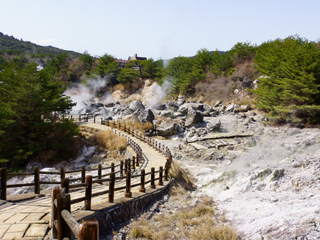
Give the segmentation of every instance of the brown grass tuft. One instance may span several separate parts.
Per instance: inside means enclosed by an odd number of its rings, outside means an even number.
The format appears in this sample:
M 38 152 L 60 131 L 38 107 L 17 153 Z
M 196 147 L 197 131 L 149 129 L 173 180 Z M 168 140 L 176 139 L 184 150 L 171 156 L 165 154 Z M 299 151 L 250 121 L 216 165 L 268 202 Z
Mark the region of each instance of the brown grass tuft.
M 122 126 L 125 122 L 127 128 L 130 127 L 131 131 L 133 128 L 136 132 L 137 129 L 139 132 L 139 133 L 144 134 L 144 131 L 147 130 L 152 130 L 153 128 L 153 124 L 149 122 L 147 123 L 141 123 L 136 121 L 124 120 L 120 120 Z
M 101 148 L 108 149 L 106 150 L 112 151 L 116 150 L 121 151 L 125 150 L 127 146 L 127 142 L 126 138 L 122 137 L 120 137 L 111 130 L 106 130 L 108 131 L 102 131 L 92 134 L 88 139 L 89 144 L 96 145 L 97 145 Z
M 175 162 L 173 162 L 169 171 L 169 176 L 174 178 L 176 184 L 181 186 L 182 187 L 187 190 L 194 190 L 195 188 L 194 180 L 193 179 L 190 173 L 189 173 L 185 170 L 181 168 L 179 164 Z

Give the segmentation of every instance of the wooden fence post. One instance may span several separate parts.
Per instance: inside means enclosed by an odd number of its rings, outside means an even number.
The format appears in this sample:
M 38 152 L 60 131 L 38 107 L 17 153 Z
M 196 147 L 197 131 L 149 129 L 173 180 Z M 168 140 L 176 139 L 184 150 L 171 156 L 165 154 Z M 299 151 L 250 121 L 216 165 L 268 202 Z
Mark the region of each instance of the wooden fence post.
M 61 194 L 57 195 L 57 202 L 58 228 L 58 240 L 62 240 L 63 238 L 68 237 L 70 240 L 71 238 L 71 230 L 63 218 L 61 214 L 62 209 L 63 210 L 68 210 L 70 213 L 70 194 L 66 193 L 67 194 Z
M 35 166 L 34 169 L 34 182 L 35 184 L 34 189 L 34 193 L 36 194 L 40 194 L 40 170 L 38 166 Z
M 129 157 L 128 162 L 128 167 L 127 171 L 131 171 L 131 159 Z
M 120 162 L 120 175 L 123 176 L 123 165 L 124 163 L 122 159 Z
M 113 163 L 111 163 L 111 172 L 115 172 L 115 164 Z
M 140 187 L 139 192 L 145 192 L 145 171 L 143 168 L 141 171 L 141 183 Z
M 99 181 L 102 177 L 101 178 L 102 174 L 102 165 L 100 164 L 98 164 L 98 179 Z M 102 182 L 99 182 L 99 184 L 102 184 Z
M 135 170 L 135 160 L 136 162 L 135 156 L 133 156 L 132 161 L 132 169 Z
M 7 169 L 5 168 L 1 168 L 1 200 L 7 200 Z
M 161 186 L 163 185 L 163 168 L 164 167 L 160 166 L 159 171 L 159 180 L 158 185 Z
M 97 220 L 93 219 L 94 220 L 87 220 L 79 224 L 79 231 L 78 240 L 99 240 L 99 225 Z
M 86 179 L 86 167 L 84 166 L 82 166 L 81 173 L 82 179 L 82 183 L 85 183 Z
M 126 188 L 125 197 L 132 197 L 131 188 L 131 171 L 127 171 L 126 174 Z
M 92 177 L 91 175 L 87 175 L 86 178 L 86 183 L 88 183 L 88 185 L 85 189 L 85 193 L 86 201 L 85 199 L 84 209 L 86 210 L 90 210 L 91 208 L 91 203 L 92 187 Z
M 81 122 L 81 114 L 79 114 L 79 122 Z
M 65 168 L 60 168 L 60 177 L 61 183 L 64 178 L 65 180 Z
M 54 202 L 57 198 L 58 195 L 61 194 L 61 187 L 55 187 L 52 189 L 51 208 L 51 224 L 52 234 L 52 238 L 55 239 L 58 237 L 58 229 L 55 227 L 54 222 L 57 221 L 58 221 L 58 213 L 57 208 L 54 203 Z
M 61 187 L 64 188 L 65 188 L 65 192 L 63 193 L 69 193 L 69 182 L 70 184 L 69 178 L 66 178 L 62 180 L 61 183 Z
M 139 155 L 137 155 L 136 162 L 136 166 L 139 167 Z M 135 158 L 134 156 L 133 158 Z
M 150 187 L 154 189 L 155 187 L 155 182 L 154 184 L 155 179 L 154 181 L 155 177 L 155 168 L 152 167 L 151 170 L 151 186 Z
M 168 181 L 169 166 L 169 165 L 168 161 L 167 163 L 166 161 L 165 168 L 165 172 L 164 181 Z
M 115 173 L 113 172 L 110 173 L 110 178 L 111 180 L 109 182 L 109 192 L 110 190 L 108 197 L 108 202 L 113 203 L 114 201 L 114 195 L 115 179 Z

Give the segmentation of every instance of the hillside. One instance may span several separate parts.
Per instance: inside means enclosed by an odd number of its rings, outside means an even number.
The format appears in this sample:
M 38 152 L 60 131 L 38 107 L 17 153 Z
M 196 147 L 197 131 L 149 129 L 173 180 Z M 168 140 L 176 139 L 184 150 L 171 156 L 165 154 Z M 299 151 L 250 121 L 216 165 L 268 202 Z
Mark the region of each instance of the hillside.
M 40 63 L 45 64 L 54 57 L 63 52 L 67 52 L 71 58 L 76 58 L 81 56 L 83 54 L 72 51 L 67 51 L 51 46 L 41 46 L 30 42 L 17 39 L 13 36 L 9 36 L 0 32 L 0 64 L 6 60 L 17 58 L 26 59 Z

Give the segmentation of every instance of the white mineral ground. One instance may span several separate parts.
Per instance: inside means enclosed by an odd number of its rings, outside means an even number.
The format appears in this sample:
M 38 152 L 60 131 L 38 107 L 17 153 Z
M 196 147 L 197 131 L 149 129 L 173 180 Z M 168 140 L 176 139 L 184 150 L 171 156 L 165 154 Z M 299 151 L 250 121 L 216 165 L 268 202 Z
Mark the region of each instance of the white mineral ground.
M 179 159 L 180 165 L 190 171 L 196 179 L 197 190 L 193 193 L 196 198 L 205 195 L 212 197 L 216 203 L 219 211 L 223 212 L 233 227 L 237 229 L 241 237 L 245 239 L 320 239 L 320 162 L 319 129 L 301 129 L 285 127 L 278 128 L 266 126 L 258 122 L 245 124 L 245 119 L 238 118 L 234 115 L 221 115 L 214 118 L 215 122 L 220 117 L 222 124 L 222 131 L 230 133 L 253 133 L 255 137 L 243 145 L 235 146 L 235 150 L 222 151 L 223 158 L 218 160 L 198 160 L 199 153 L 206 154 L 220 151 L 214 148 L 196 150 L 186 144 L 181 144 L 182 148 L 180 152 L 175 148 L 176 143 L 172 144 L 168 140 L 167 142 L 176 153 L 175 157 Z M 284 175 L 278 180 L 272 180 L 274 171 L 284 169 Z M 270 175 L 258 178 L 258 174 L 268 168 L 273 171 Z M 259 114 L 253 118 L 260 119 Z

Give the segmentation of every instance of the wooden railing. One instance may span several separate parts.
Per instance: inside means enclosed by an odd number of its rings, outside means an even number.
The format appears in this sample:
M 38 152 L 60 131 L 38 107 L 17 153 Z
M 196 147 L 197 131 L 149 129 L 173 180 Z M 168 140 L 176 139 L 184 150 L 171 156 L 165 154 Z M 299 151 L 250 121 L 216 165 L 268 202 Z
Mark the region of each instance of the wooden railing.
M 77 239 L 82 240 L 99 240 L 99 226 L 97 220 L 87 220 L 79 224 L 71 214 L 71 206 L 72 202 L 71 201 L 70 194 L 66 192 L 66 188 L 56 187 L 52 191 L 52 208 L 51 217 L 52 227 L 51 225 L 52 233 L 52 238 L 60 240 L 65 239 L 63 240 L 71 239 L 72 235 L 71 230 Z
M 6 192 L 7 188 L 30 186 L 34 186 L 34 193 L 40 194 L 40 184 L 58 184 L 62 187 L 55 187 L 52 191 L 52 234 L 53 238 L 64 239 L 71 239 L 71 230 L 78 239 L 98 239 L 98 231 L 97 222 L 82 225 L 77 223 L 70 213 L 71 205 L 77 203 L 84 201 L 84 210 L 91 210 L 92 198 L 108 194 L 108 202 L 112 203 L 114 200 L 114 195 L 116 191 L 124 190 L 124 197 L 132 197 L 131 189 L 139 186 L 139 192 L 145 192 L 147 184 L 150 184 L 150 188 L 156 188 L 156 180 L 158 185 L 163 185 L 163 181 L 169 181 L 169 171 L 172 161 L 172 156 L 170 150 L 164 145 L 154 139 L 145 136 L 117 121 L 107 121 L 101 120 L 101 124 L 116 128 L 112 130 L 119 135 L 127 138 L 128 145 L 136 152 L 136 157 L 122 161 L 117 165 L 111 162 L 111 166 L 102 168 L 100 163 L 97 169 L 87 169 L 83 167 L 79 170 L 74 170 L 66 171 L 62 167 L 59 172 L 48 172 L 40 171 L 39 167 L 35 167 L 33 173 L 7 173 L 6 168 L 1 168 L 1 199 L 6 200 L 7 196 Z M 158 171 L 153 168 L 147 174 L 143 168 L 139 174 L 132 175 L 131 170 L 135 171 L 135 167 L 143 161 L 142 148 L 129 137 L 116 129 L 121 130 L 135 137 L 153 147 L 158 151 L 163 153 L 166 157 L 165 167 L 160 166 Z M 15 176 L 34 176 L 34 183 L 17 184 L 7 185 L 7 177 L 12 177 Z M 69 193 L 70 189 L 85 187 L 85 192 L 83 197 L 76 199 L 71 199 Z M 40 174 L 51 174 L 60 175 L 60 182 L 40 181 Z M 105 182 L 109 182 L 108 190 L 104 190 L 100 192 L 92 193 L 92 184 L 103 184 Z M 72 173 L 81 173 L 81 177 L 72 179 L 66 178 L 66 174 Z M 97 176 L 87 175 L 85 174 L 90 171 L 91 172 L 97 171 Z M 140 178 L 140 182 L 132 184 L 133 178 Z M 111 169 L 109 174 L 102 174 L 102 170 Z M 69 184 L 72 182 L 81 180 L 81 183 L 75 184 Z M 147 175 L 150 175 L 150 179 L 146 181 Z M 81 114 L 78 119 L 81 120 Z M 82 236 L 91 236 L 89 238 Z M 74 119 L 72 116 L 68 118 Z M 126 181 L 124 185 L 122 181 Z

